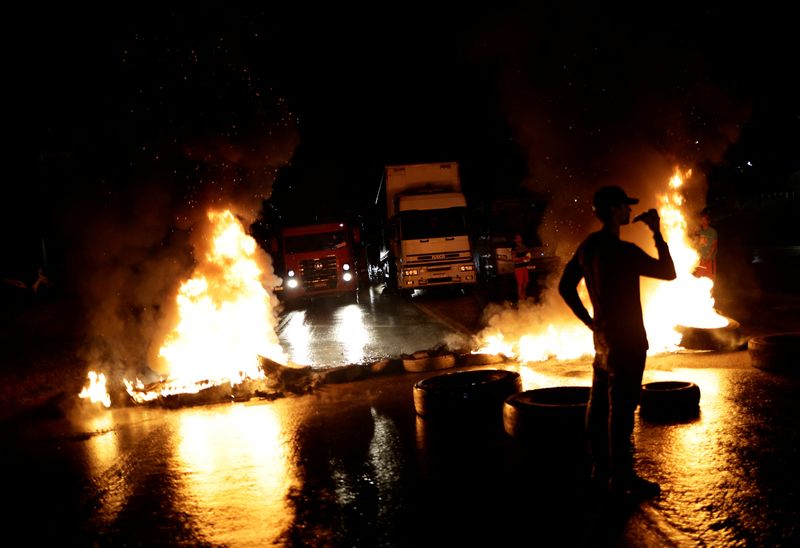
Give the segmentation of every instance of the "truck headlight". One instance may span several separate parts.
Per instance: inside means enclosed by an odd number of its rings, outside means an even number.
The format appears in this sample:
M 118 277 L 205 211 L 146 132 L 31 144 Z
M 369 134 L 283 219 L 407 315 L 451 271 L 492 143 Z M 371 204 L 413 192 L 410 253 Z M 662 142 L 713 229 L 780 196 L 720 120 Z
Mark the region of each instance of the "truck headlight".
M 353 277 L 351 273 L 349 272 L 345 272 L 343 275 L 343 279 L 346 283 L 347 282 L 351 281 Z
M 342 269 L 345 271 L 349 271 L 350 269 L 350 265 L 348 263 L 344 263 L 342 266 Z
M 299 284 L 297 279 L 293 278 L 287 281 L 287 286 L 292 289 L 297 288 Z
M 295 275 L 295 274 L 294 270 L 289 270 L 287 273 L 288 276 L 290 277 L 294 277 Z

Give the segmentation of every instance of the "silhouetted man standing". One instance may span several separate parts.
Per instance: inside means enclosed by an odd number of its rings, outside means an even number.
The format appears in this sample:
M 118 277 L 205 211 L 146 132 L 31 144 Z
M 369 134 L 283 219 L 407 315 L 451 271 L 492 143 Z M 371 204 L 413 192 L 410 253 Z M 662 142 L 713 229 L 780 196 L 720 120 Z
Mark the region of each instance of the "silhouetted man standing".
M 643 319 L 640 294 L 640 276 L 669 280 L 676 278 L 674 265 L 667 245 L 660 232 L 660 221 L 657 211 L 652 209 L 634 219 L 643 221 L 653 232 L 658 258 L 654 259 L 634 244 L 620 240 L 620 227 L 630 223 L 631 205 L 638 203 L 638 199 L 628 197 L 621 187 L 605 185 L 596 192 L 593 199 L 593 210 L 604 226 L 584 239 L 565 267 L 559 286 L 561 296 L 579 319 L 593 331 L 595 353 L 591 393 L 587 413 L 587 428 L 593 463 L 592 479 L 609 488 L 613 494 L 656 495 L 660 490 L 659 485 L 639 477 L 634 471 L 632 438 L 635 410 L 639 401 L 648 345 Z M 579 297 L 577 287 L 581 279 L 585 279 L 593 310 L 592 317 Z

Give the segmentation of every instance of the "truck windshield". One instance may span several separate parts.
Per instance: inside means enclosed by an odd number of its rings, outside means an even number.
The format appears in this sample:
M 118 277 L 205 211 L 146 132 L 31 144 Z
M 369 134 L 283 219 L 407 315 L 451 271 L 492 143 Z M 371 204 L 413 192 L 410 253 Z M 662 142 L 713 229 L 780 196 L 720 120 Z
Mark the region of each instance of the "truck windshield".
M 463 207 L 437 210 L 418 210 L 402 212 L 400 216 L 400 232 L 402 239 L 408 240 L 458 236 L 467 234 L 466 211 Z
M 331 250 L 341 248 L 347 246 L 346 232 L 342 231 L 292 236 L 287 236 L 284 240 L 285 251 L 290 254 L 307 252 Z

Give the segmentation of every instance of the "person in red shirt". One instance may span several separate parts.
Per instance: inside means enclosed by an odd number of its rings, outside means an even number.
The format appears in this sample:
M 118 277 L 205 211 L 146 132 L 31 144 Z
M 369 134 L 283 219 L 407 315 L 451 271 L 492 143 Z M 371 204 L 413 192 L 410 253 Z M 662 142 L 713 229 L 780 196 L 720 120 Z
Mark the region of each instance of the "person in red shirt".
M 526 246 L 522 237 L 520 234 L 516 234 L 512 251 L 513 256 L 515 276 L 517 284 L 517 291 L 518 301 L 524 301 L 527 297 L 527 290 L 529 282 L 529 276 L 528 267 L 531 257 L 530 249 Z
M 717 269 L 717 263 L 716 259 L 717 255 L 718 237 L 717 230 L 711 226 L 709 209 L 703 209 L 700 214 L 699 222 L 700 226 L 699 230 L 694 234 L 694 238 L 698 253 L 700 254 L 699 262 L 693 274 L 698 277 L 706 277 L 715 280 Z

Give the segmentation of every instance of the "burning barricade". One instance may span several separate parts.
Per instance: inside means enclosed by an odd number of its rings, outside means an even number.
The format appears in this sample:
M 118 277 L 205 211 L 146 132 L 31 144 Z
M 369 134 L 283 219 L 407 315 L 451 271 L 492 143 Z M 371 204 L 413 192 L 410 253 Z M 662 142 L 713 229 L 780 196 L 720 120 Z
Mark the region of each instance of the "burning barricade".
M 567 311 L 560 300 L 545 296 L 540 303 L 521 302 L 518 308 L 502 307 L 487 314 L 487 327 L 475 336 L 467 360 L 441 348 L 380 360 L 373 364 L 355 364 L 325 368 L 292 364 L 277 339 L 275 300 L 263 280 L 272 273 L 265 254 L 230 211 L 208 212 L 212 236 L 206 253 L 198 260 L 193 275 L 181 285 L 176 300 L 178 320 L 166 336 L 158 354 L 160 375 L 150 375 L 151 381 L 109 378 L 101 372 L 90 371 L 88 385 L 79 396 L 107 407 L 119 404 L 153 404 L 167 407 L 224 401 L 242 401 L 253 397 L 272 398 L 289 393 L 304 393 L 323 383 L 355 381 L 373 373 L 436 370 L 460 365 L 498 363 L 508 359 L 520 362 L 575 359 L 593 355 L 592 333 Z M 683 177 L 677 170 L 662 195 L 657 196 L 658 210 L 677 270 L 677 279 L 670 282 L 642 281 L 642 301 L 651 354 L 690 349 L 726 350 L 741 347 L 737 322 L 718 313 L 712 296 L 713 280 L 694 275 L 700 257 L 689 238 L 682 191 Z M 583 286 L 584 301 L 590 306 Z
M 678 276 L 670 282 L 642 279 L 642 300 L 644 321 L 650 345 L 649 354 L 655 354 L 678 351 L 683 349 L 702 350 L 730 350 L 741 348 L 745 341 L 739 336 L 739 323 L 718 313 L 712 293 L 714 282 L 709 278 L 695 276 L 700 257 L 689 234 L 685 200 L 683 194 L 684 178 L 691 176 L 691 171 L 684 174 L 676 170 L 663 194 L 657 196 L 658 209 L 663 234 L 669 245 Z M 593 355 L 594 349 L 591 332 L 565 309 L 559 298 L 546 294 L 539 303 L 524 302 L 517 308 L 499 307 L 490 313 L 487 327 L 475 337 L 479 352 L 500 353 L 523 362 L 574 359 Z M 591 312 L 591 306 L 583 281 L 580 287 L 582 299 Z

